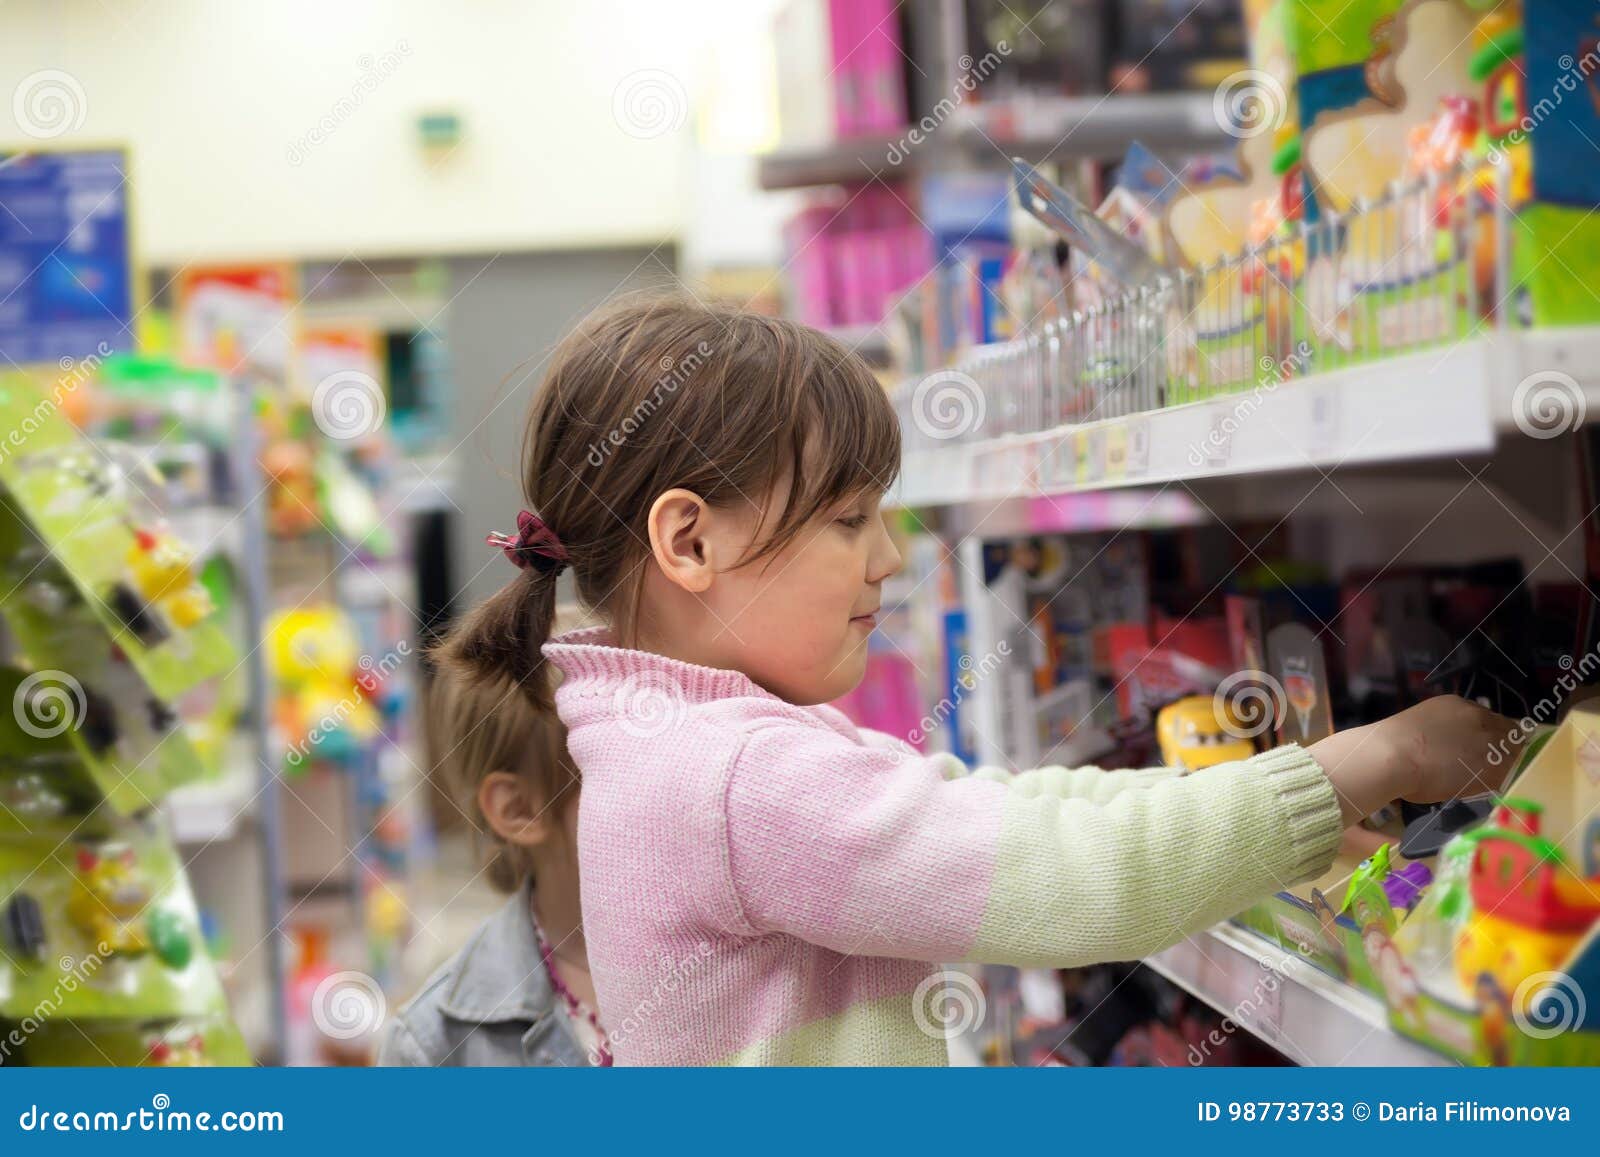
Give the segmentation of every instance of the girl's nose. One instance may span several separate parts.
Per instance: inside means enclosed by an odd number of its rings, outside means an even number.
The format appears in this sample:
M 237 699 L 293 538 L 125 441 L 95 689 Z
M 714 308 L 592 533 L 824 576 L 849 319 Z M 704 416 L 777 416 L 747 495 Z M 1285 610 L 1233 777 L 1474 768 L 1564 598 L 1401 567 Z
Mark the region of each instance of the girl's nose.
M 869 562 L 869 582 L 881 582 L 899 571 L 904 563 L 901 554 L 888 530 L 886 524 L 880 516 L 879 522 L 880 532 L 879 541 Z

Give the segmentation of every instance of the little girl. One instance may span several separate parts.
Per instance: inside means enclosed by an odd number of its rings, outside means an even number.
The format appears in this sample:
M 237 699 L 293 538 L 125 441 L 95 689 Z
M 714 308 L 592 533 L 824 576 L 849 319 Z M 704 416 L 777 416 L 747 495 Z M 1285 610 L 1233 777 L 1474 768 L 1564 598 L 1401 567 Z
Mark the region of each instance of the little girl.
M 1459 699 L 1434 700 L 1389 720 L 1178 779 L 1169 772 L 1047 768 L 1014 775 L 953 776 L 950 757 L 924 756 L 825 707 L 861 679 L 884 581 L 901 565 L 879 505 L 899 466 L 900 432 L 884 391 L 860 360 L 831 338 L 790 322 L 673 299 L 623 303 L 588 319 L 558 347 L 531 410 L 525 444 L 525 510 L 515 539 L 494 538 L 517 559 L 537 559 L 465 621 L 455 646 L 482 674 L 547 689 L 546 657 L 564 675 L 555 699 L 584 781 L 579 823 L 582 905 L 595 984 L 618 1064 L 945 1064 L 946 1045 L 917 1002 L 935 1000 L 938 960 L 1060 967 L 1141 958 L 1330 866 L 1343 829 L 1395 797 L 1435 801 L 1473 789 L 1491 743 L 1511 730 L 1508 722 Z M 579 596 L 610 625 L 548 639 L 558 568 L 571 567 Z
M 564 731 L 546 700 L 541 709 L 514 681 L 482 677 L 474 666 L 463 667 L 451 641 L 432 653 L 437 665 L 425 693 L 430 772 L 493 847 L 487 878 L 497 890 L 513 894 L 499 911 L 483 923 L 458 953 L 434 973 L 386 1026 L 377 1063 L 389 1066 L 576 1066 L 611 1063 L 587 962 L 580 902 L 576 834 L 579 776 L 566 750 Z

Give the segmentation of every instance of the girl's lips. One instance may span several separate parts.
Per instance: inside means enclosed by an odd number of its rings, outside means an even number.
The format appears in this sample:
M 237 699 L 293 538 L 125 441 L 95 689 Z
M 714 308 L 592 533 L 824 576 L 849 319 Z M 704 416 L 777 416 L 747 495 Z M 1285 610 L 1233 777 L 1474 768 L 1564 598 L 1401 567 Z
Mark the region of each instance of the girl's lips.
M 877 613 L 875 612 L 870 614 L 852 617 L 850 622 L 866 626 L 869 628 L 875 628 L 877 621 Z

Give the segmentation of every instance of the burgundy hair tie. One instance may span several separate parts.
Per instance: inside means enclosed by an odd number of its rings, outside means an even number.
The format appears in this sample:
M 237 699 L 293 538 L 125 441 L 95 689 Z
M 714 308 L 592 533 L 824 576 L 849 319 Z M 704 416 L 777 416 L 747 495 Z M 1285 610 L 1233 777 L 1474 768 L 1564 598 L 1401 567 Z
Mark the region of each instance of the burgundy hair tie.
M 531 566 L 543 573 L 556 574 L 569 563 L 569 554 L 553 530 L 541 518 L 524 509 L 517 516 L 518 533 L 514 537 L 500 532 L 491 533 L 486 538 L 486 545 L 499 547 L 512 562 L 520 568 Z

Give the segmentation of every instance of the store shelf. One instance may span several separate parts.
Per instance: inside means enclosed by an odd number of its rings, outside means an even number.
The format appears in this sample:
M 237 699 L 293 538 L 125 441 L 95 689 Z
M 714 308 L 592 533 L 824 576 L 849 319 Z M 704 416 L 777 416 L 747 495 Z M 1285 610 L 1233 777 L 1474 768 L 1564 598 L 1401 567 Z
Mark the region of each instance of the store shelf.
M 1520 435 L 1528 419 L 1529 398 L 1516 399 L 1519 383 L 1550 373 L 1569 375 L 1582 392 L 1574 412 L 1600 412 L 1600 326 L 1486 335 L 1440 349 L 1424 350 L 1171 408 L 1059 428 L 1039 434 L 1010 435 L 907 452 L 895 503 L 909 507 L 938 506 L 1267 473 L 1492 453 L 1499 435 Z
M 1119 94 L 1113 96 L 1047 97 L 968 105 L 958 110 L 953 122 L 962 144 L 971 155 L 1005 165 L 1013 155 L 1038 163 L 1083 159 L 1109 160 L 1122 158 L 1133 139 L 1160 153 L 1180 154 L 1221 149 L 1233 143 L 1218 120 L 1212 91 L 1191 93 Z
M 780 150 L 757 157 L 757 178 L 760 189 L 769 191 L 866 182 L 880 176 L 892 176 L 906 171 L 918 160 L 918 150 L 905 148 L 902 134 L 858 138 L 815 146 Z
M 173 838 L 180 844 L 209 843 L 232 838 L 241 830 L 242 823 L 253 813 L 257 790 L 252 748 L 241 736 L 229 742 L 225 771 L 219 779 L 177 788 L 162 801 L 161 806 L 168 818 Z
M 1454 1064 L 1448 1058 L 1394 1033 L 1389 1027 L 1386 1011 L 1376 998 L 1336 981 L 1294 954 L 1230 925 L 1219 925 L 1146 960 L 1149 966 L 1302 1065 L 1343 1066 L 1442 1066 Z
M 1113 160 L 1125 155 L 1130 141 L 1137 140 L 1159 153 L 1178 155 L 1226 148 L 1232 141 L 1217 120 L 1212 92 L 1197 93 L 1126 94 L 1073 97 L 1045 97 L 960 106 L 947 121 L 928 128 L 908 126 L 898 132 L 775 151 L 757 158 L 758 184 L 767 191 L 862 182 L 912 171 L 953 146 L 966 161 L 1008 166 L 1013 155 L 1038 163 L 1086 159 Z

